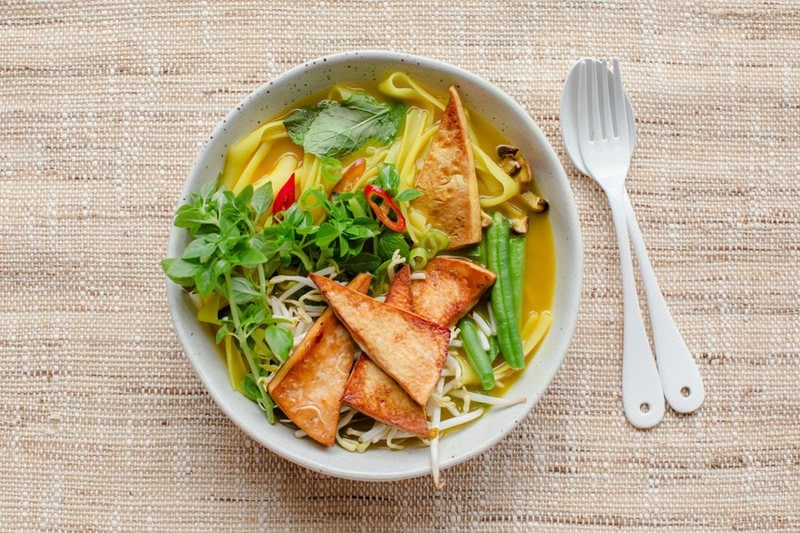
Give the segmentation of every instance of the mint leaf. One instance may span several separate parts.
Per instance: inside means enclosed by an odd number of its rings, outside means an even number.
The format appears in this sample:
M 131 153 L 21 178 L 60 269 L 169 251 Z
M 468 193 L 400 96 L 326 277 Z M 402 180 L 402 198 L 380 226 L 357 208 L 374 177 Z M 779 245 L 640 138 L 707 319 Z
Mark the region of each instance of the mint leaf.
M 395 251 L 399 250 L 401 256 L 408 257 L 410 248 L 403 235 L 399 233 L 387 231 L 381 234 L 378 240 L 376 250 L 377 254 L 381 259 L 386 260 L 391 259 Z
M 365 93 L 355 93 L 340 103 L 327 101 L 310 108 L 295 110 L 284 122 L 288 134 L 296 144 L 302 145 L 305 150 L 322 158 L 333 158 L 340 159 L 358 149 L 371 139 L 382 144 L 387 144 L 396 137 L 404 119 L 406 107 L 401 103 L 381 103 Z
M 382 262 L 381 258 L 374 254 L 366 252 L 362 252 L 357 255 L 342 265 L 345 270 L 349 273 L 354 274 L 361 272 L 370 272 L 375 270 L 380 266 Z
M 294 110 L 283 122 L 289 136 L 295 144 L 302 146 L 304 143 L 305 135 L 320 112 L 328 107 L 339 105 L 337 101 L 323 100 L 314 106 L 310 106 Z

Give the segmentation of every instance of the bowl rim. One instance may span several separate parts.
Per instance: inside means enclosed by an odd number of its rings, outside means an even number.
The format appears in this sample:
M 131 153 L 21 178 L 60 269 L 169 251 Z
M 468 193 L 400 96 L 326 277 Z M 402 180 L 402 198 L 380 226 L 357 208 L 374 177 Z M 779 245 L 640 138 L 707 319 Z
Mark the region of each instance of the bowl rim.
M 441 458 L 439 464 L 441 470 L 457 465 L 484 452 L 509 435 L 516 426 L 528 416 L 563 364 L 573 338 L 578 318 L 583 279 L 583 249 L 580 224 L 574 197 L 561 162 L 546 136 L 524 108 L 503 91 L 490 82 L 457 66 L 434 59 L 405 53 L 370 49 L 344 52 L 317 57 L 295 66 L 259 86 L 243 98 L 217 125 L 197 156 L 184 183 L 178 205 L 185 203 L 197 187 L 196 183 L 204 174 L 205 161 L 219 149 L 214 141 L 223 136 L 227 127 L 239 117 L 249 104 L 267 96 L 273 88 L 283 85 L 319 66 L 333 67 L 355 61 L 372 61 L 403 64 L 407 63 L 453 76 L 454 82 L 467 81 L 485 91 L 515 113 L 523 123 L 522 129 L 531 130 L 541 142 L 542 155 L 555 173 L 554 178 L 559 186 L 566 190 L 567 202 L 562 206 L 571 242 L 572 263 L 569 267 L 566 305 L 570 311 L 567 315 L 559 317 L 558 328 L 560 332 L 556 345 L 550 348 L 558 352 L 557 357 L 542 376 L 544 384 L 536 394 L 529 395 L 512 421 L 493 435 L 464 453 Z M 279 456 L 313 471 L 336 477 L 364 481 L 388 481 L 412 478 L 432 473 L 430 463 L 400 472 L 355 472 L 339 466 L 311 460 L 301 452 L 278 445 L 260 436 L 255 429 L 246 424 L 233 404 L 224 398 L 215 381 L 197 356 L 193 356 L 191 333 L 187 332 L 177 309 L 186 294 L 182 287 L 166 279 L 167 301 L 173 325 L 184 352 L 207 391 L 227 417 L 248 436 Z M 174 257 L 182 251 L 181 229 L 171 226 L 166 257 Z M 416 447 L 401 451 L 390 451 L 395 457 L 422 447 Z M 557 265 L 557 280 L 560 274 L 561 265 Z M 306 94 L 298 94 L 295 99 L 302 98 Z M 225 385 L 231 387 L 226 378 Z

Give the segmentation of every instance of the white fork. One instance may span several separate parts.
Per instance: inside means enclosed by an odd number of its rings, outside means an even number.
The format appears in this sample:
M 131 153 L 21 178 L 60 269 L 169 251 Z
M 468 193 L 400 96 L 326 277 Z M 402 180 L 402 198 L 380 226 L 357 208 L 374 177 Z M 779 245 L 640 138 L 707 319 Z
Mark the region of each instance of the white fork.
M 648 428 L 657 425 L 663 417 L 665 409 L 663 389 L 656 364 L 651 351 L 638 301 L 626 224 L 624 183 L 629 168 L 632 149 L 630 145 L 629 125 L 618 60 L 614 59 L 614 86 L 609 88 L 607 61 L 603 61 L 603 74 L 598 77 L 596 68 L 585 61 L 579 65 L 578 118 L 578 142 L 583 160 L 589 175 L 600 185 L 609 200 L 619 248 L 623 287 L 624 323 L 622 379 L 622 393 L 623 405 L 627 418 L 635 427 Z

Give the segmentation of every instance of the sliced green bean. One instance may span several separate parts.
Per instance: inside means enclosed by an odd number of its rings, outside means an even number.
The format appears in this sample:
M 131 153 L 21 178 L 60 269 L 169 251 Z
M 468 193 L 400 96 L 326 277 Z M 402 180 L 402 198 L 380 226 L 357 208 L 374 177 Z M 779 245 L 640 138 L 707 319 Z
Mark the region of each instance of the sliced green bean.
M 522 300 L 524 289 L 525 250 L 526 244 L 525 236 L 514 236 L 510 238 L 509 248 L 510 281 L 512 289 L 513 304 L 517 322 L 517 326 L 520 327 L 522 308 Z
M 476 373 L 481 381 L 484 390 L 491 390 L 494 386 L 495 382 L 495 378 L 490 357 L 484 349 L 480 341 L 476 325 L 471 319 L 465 317 L 459 321 L 458 326 L 461 332 L 461 338 L 463 345 L 469 364 Z
M 523 348 L 519 330 L 518 322 L 514 308 L 514 301 L 509 262 L 509 250 L 510 228 L 508 219 L 498 212 L 493 215 L 493 222 L 487 231 L 487 251 L 489 267 L 497 276 L 491 292 L 491 303 L 497 324 L 498 339 L 503 357 L 512 369 L 521 369 L 525 365 Z

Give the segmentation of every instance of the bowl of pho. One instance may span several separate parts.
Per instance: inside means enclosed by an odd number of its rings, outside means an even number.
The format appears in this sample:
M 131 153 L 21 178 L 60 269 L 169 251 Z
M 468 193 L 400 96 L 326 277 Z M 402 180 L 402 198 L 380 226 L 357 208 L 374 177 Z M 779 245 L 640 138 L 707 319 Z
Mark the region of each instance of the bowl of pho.
M 177 205 L 163 268 L 172 320 L 186 355 L 217 405 L 248 435 L 282 457 L 327 475 L 367 481 L 394 480 L 429 474 L 439 486 L 444 469 L 474 457 L 502 439 L 527 417 L 565 359 L 577 318 L 582 275 L 582 250 L 576 207 L 563 168 L 544 135 L 525 110 L 492 84 L 459 68 L 433 60 L 389 52 L 367 51 L 332 55 L 302 64 L 253 91 L 219 124 L 195 162 Z

